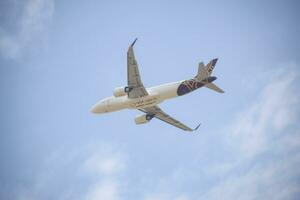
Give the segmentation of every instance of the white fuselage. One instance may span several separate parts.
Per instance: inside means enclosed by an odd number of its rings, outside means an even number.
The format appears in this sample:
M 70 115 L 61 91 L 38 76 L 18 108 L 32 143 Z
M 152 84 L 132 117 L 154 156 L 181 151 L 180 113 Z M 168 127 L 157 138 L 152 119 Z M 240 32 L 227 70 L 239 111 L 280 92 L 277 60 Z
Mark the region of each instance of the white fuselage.
M 178 82 L 169 83 L 149 88 L 146 88 L 147 91 L 149 95 L 143 97 L 137 98 L 130 98 L 126 95 L 118 97 L 113 96 L 109 97 L 106 98 L 98 102 L 92 107 L 91 111 L 94 113 L 104 113 L 116 111 L 124 109 L 140 109 L 156 105 L 168 99 L 174 98 L 178 96 L 177 91 L 178 88 L 182 81 L 178 81 Z

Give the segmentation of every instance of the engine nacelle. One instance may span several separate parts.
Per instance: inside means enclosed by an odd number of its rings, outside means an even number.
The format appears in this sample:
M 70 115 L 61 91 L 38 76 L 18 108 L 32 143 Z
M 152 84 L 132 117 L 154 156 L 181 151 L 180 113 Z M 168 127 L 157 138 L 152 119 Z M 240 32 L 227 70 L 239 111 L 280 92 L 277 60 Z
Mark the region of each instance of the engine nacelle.
M 140 115 L 135 118 L 135 123 L 137 124 L 141 124 L 148 123 L 154 116 L 155 115 L 143 114 L 145 115 Z
M 113 95 L 116 97 L 124 96 L 128 93 L 125 92 L 125 88 L 127 87 L 118 87 L 113 90 Z

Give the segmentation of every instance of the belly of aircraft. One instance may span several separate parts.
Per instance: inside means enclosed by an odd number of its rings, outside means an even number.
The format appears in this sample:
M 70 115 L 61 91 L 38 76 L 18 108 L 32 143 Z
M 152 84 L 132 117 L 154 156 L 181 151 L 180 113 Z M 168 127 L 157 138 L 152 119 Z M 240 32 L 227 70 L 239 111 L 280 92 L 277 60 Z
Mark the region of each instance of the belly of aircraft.
M 142 98 L 131 99 L 130 102 L 130 108 L 139 109 L 148 107 L 156 105 L 162 102 L 162 101 L 159 97 L 158 95 L 152 96 L 148 95 L 150 96 L 140 97 Z

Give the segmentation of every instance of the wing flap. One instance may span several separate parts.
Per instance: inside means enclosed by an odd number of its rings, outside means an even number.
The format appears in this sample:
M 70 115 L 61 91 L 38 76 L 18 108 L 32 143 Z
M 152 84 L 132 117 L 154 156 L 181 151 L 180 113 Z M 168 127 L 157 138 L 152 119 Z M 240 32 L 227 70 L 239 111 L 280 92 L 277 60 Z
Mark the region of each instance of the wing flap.
M 151 106 L 153 107 L 148 107 L 143 109 L 139 109 L 143 112 L 154 115 L 154 117 L 167 123 L 183 130 L 188 131 L 192 131 L 197 130 L 200 125 L 200 124 L 194 129 L 192 129 L 189 127 L 185 125 L 179 121 L 173 118 L 164 112 L 157 106 Z

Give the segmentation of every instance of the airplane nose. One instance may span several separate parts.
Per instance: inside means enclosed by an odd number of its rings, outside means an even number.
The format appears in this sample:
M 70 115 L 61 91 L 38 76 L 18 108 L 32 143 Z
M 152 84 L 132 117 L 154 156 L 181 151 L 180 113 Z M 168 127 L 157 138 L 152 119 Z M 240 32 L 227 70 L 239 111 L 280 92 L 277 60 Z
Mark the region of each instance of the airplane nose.
M 106 112 L 106 108 L 104 104 L 101 102 L 98 103 L 93 106 L 92 107 L 90 110 L 91 112 L 97 114 Z
M 97 106 L 95 105 L 91 107 L 90 112 L 95 113 L 97 113 Z

